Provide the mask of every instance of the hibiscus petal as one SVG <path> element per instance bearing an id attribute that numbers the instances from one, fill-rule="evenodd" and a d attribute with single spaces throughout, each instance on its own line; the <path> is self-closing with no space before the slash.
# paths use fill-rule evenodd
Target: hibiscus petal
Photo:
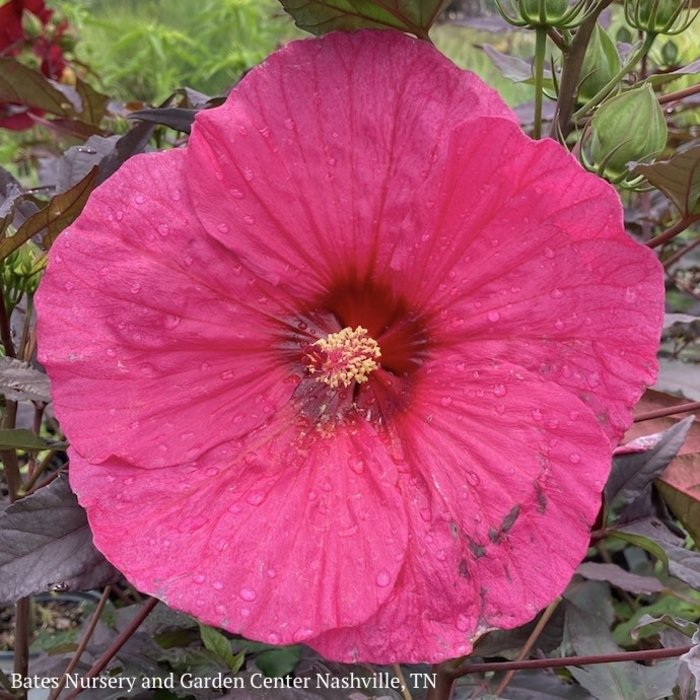
<path id="1" fill-rule="evenodd" d="M 254 278 L 233 254 L 204 233 L 192 212 L 180 174 L 185 152 L 176 150 L 132 159 L 91 196 L 82 216 L 60 236 L 51 251 L 49 266 L 36 298 L 39 315 L 40 359 L 51 375 L 56 412 L 77 451 L 94 463 L 113 455 L 147 468 L 178 464 L 223 441 L 247 433 L 288 400 L 294 388 L 277 339 L 286 331 L 292 314 L 274 286 Z"/>
<path id="2" fill-rule="evenodd" d="M 288 279 L 290 266 L 295 272 L 294 285 L 315 291 L 326 289 L 329 281 L 348 274 L 348 255 L 357 276 L 369 275 L 373 267 L 388 264 L 400 235 L 414 227 L 415 191 L 425 181 L 439 178 L 448 145 L 444 135 L 457 123 L 489 113 L 515 120 L 498 95 L 472 74 L 461 70 L 427 44 L 397 32 L 367 31 L 356 33 L 339 33 L 287 45 L 244 79 L 221 108 L 198 114 L 188 148 L 188 180 L 197 212 L 209 231 L 248 262 L 261 276 Z"/>
<path id="3" fill-rule="evenodd" d="M 358 628 L 333 630 L 306 643 L 327 657 L 346 661 L 371 660 L 376 663 L 437 661 L 469 653 L 476 638 L 489 629 L 514 627 L 527 621 L 564 589 L 588 547 L 590 527 L 600 507 L 600 494 L 610 467 L 610 449 L 593 413 L 571 393 L 537 375 L 510 364 L 496 364 L 489 368 L 465 364 L 461 357 L 449 356 L 431 362 L 423 369 L 412 411 L 396 418 L 396 428 L 406 462 L 399 484 L 409 515 L 409 548 L 403 570 L 392 595 L 375 616 Z"/>
<path id="4" fill-rule="evenodd" d="M 168 468 L 143 470 L 112 458 L 97 467 L 71 451 L 70 482 L 87 511 L 96 545 L 137 587 L 206 622 L 274 645 L 301 641 L 330 628 L 358 625 L 374 613 L 391 593 L 402 565 L 407 545 L 406 515 L 396 487 L 396 467 L 368 422 L 339 429 L 330 440 L 315 429 L 303 436 L 294 410 L 282 410 L 269 424 L 240 441 L 213 449 L 191 463 Z"/>
<path id="5" fill-rule="evenodd" d="M 452 148 L 440 199 L 421 227 L 429 234 L 398 274 L 413 281 L 412 303 L 418 308 L 434 308 L 436 342 L 454 346 L 460 344 L 467 358 L 501 358 L 538 372 L 576 394 L 597 416 L 614 445 L 631 423 L 632 408 L 657 372 L 656 353 L 663 319 L 662 268 L 653 252 L 631 240 L 622 225 L 622 211 L 617 193 L 607 183 L 581 169 L 570 154 L 551 141 L 532 141 L 513 125 L 501 119 L 480 119 L 453 132 Z"/>

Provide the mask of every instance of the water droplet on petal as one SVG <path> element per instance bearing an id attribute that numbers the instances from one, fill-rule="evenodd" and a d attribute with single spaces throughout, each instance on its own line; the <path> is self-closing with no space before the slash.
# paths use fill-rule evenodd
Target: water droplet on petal
<path id="1" fill-rule="evenodd" d="M 557 288 L 555 288 L 550 292 L 550 296 L 553 298 L 558 299 L 562 297 L 563 297 L 563 293 L 561 289 Z"/>
<path id="2" fill-rule="evenodd" d="M 146 200 L 146 199 L 143 195 L 139 194 L 134 197 L 134 202 L 139 205 L 144 204 Z"/>
<path id="3" fill-rule="evenodd" d="M 478 475 L 473 471 L 468 471 L 466 475 L 467 480 L 470 485 L 474 486 L 478 486 L 480 483 L 480 479 Z"/>
<path id="4" fill-rule="evenodd" d="M 493 388 L 493 392 L 495 396 L 501 397 L 507 394 L 507 390 L 504 384 L 496 384 Z"/>
<path id="5" fill-rule="evenodd" d="M 490 322 L 494 323 L 500 320 L 500 314 L 498 311 L 492 310 L 493 311 L 489 311 L 487 315 Z"/>
<path id="6" fill-rule="evenodd" d="M 252 589 L 248 588 L 242 588 L 239 593 L 240 597 L 244 600 L 250 602 L 254 601 L 257 596 L 256 592 Z"/>
<path id="7" fill-rule="evenodd" d="M 554 252 L 551 248 L 545 246 L 544 250 L 544 254 L 546 258 L 551 259 L 555 257 L 555 253 Z"/>
<path id="8" fill-rule="evenodd" d="M 381 587 L 387 587 L 391 582 L 391 576 L 388 571 L 383 570 L 378 573 L 376 580 L 376 584 Z"/>
<path id="9" fill-rule="evenodd" d="M 280 640 L 280 636 L 275 633 L 269 633 L 267 637 L 267 640 L 270 644 L 275 645 L 279 644 Z"/>
<path id="10" fill-rule="evenodd" d="M 225 223 L 221 223 L 217 225 L 217 228 L 220 232 L 225 234 L 229 232 L 229 226 Z"/>
<path id="11" fill-rule="evenodd" d="M 443 396 L 440 401 L 440 402 L 443 407 L 447 407 L 451 405 L 453 399 L 449 396 Z"/>
<path id="12" fill-rule="evenodd" d="M 171 330 L 177 327 L 181 321 L 180 317 L 173 315 L 167 315 L 165 320 L 165 324 L 164 324 L 166 328 Z"/>
<path id="13" fill-rule="evenodd" d="M 470 622 L 468 617 L 464 615 L 459 615 L 457 619 L 456 626 L 459 631 L 464 632 L 468 631 L 470 627 Z"/>
<path id="14" fill-rule="evenodd" d="M 576 464 L 580 463 L 581 459 L 581 455 L 579 453 L 573 452 L 569 455 L 569 460 L 572 464 Z"/>
<path id="15" fill-rule="evenodd" d="M 206 578 L 203 574 L 197 574 L 193 576 L 193 582 L 197 584 L 202 584 L 205 582 Z"/>
<path id="16" fill-rule="evenodd" d="M 245 196 L 244 192 L 239 189 L 235 188 L 229 190 L 230 193 L 233 198 L 238 199 L 243 199 Z"/>
<path id="17" fill-rule="evenodd" d="M 258 491 L 253 491 L 247 495 L 246 500 L 250 505 L 257 505 L 261 504 L 264 500 L 265 496 L 262 492 Z"/>
<path id="18" fill-rule="evenodd" d="M 214 581 L 212 585 L 213 588 L 217 590 L 223 590 L 224 586 L 223 582 L 219 581 Z"/>
<path id="19" fill-rule="evenodd" d="M 542 414 L 540 410 L 538 409 L 534 409 L 531 413 L 532 416 L 534 420 L 538 421 L 542 419 Z"/>
<path id="20" fill-rule="evenodd" d="M 250 609 L 245 607 L 241 608 L 240 609 L 240 615 L 245 618 L 249 617 L 251 613 Z"/>

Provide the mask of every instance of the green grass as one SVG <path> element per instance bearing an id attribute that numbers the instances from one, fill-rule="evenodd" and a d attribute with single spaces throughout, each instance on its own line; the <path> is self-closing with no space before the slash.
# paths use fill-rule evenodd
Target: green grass
<path id="1" fill-rule="evenodd" d="M 101 82 L 101 88 L 118 99 L 160 102 L 178 87 L 189 86 L 208 94 L 221 94 L 231 87 L 245 70 L 258 63 L 282 42 L 299 34 L 275 0 L 54 0 L 53 5 L 66 15 L 77 30 L 76 58 L 89 66 Z"/>

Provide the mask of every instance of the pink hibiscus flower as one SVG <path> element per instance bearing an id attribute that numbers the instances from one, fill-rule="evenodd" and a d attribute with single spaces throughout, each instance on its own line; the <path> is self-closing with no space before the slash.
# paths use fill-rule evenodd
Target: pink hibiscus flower
<path id="1" fill-rule="evenodd" d="M 304 642 L 327 657 L 347 661 L 433 661 L 466 653 L 484 630 L 521 625 L 563 590 L 586 550 L 614 446 L 630 421 L 631 407 L 655 374 L 655 350 L 661 323 L 662 273 L 653 253 L 630 240 L 622 227 L 621 204 L 611 187 L 584 171 L 557 143 L 526 138 L 496 93 L 426 44 L 396 32 L 366 31 L 292 43 L 245 77 L 222 107 L 199 114 L 187 148 L 135 157 L 94 193 L 83 214 L 56 242 L 38 298 L 41 357 L 53 381 L 56 411 L 71 442 L 70 480 L 88 514 L 96 545 L 136 586 L 211 624 L 269 643 Z"/>

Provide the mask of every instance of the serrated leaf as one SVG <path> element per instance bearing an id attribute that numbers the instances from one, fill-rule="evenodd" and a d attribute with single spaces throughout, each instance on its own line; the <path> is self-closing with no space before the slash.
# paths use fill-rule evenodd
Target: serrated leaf
<path id="1" fill-rule="evenodd" d="M 68 99 L 58 90 L 40 73 L 22 64 L 13 58 L 7 57 L 0 57 L 0 102 L 14 103 L 40 109 L 59 116 L 68 116 L 74 113 L 73 108 Z"/>
<path id="2" fill-rule="evenodd" d="M 51 400 L 49 379 L 46 375 L 30 365 L 15 358 L 3 356 L 0 360 L 0 393 L 4 394 L 7 399 L 14 401 L 41 401 L 47 403 Z"/>
<path id="3" fill-rule="evenodd" d="M 658 436 L 655 446 L 648 451 L 621 454 L 614 457 L 612 470 L 604 491 L 606 501 L 611 511 L 618 512 L 632 503 L 646 491 L 651 489 L 653 482 L 659 477 L 681 448 L 693 421 L 692 416 L 678 423 Z"/>
<path id="4" fill-rule="evenodd" d="M 66 444 L 57 442 L 53 443 L 47 441 L 40 437 L 30 430 L 24 429 L 0 429 L 0 450 L 11 450 L 15 449 L 32 450 L 61 449 L 65 449 Z"/>
<path id="5" fill-rule="evenodd" d="M 292 673 L 301 657 L 301 647 L 297 646 L 290 646 L 286 647 L 273 649 L 261 652 L 255 659 L 255 664 L 265 676 L 272 677 L 282 677 Z"/>
<path id="6" fill-rule="evenodd" d="M 69 487 L 66 479 L 60 477 L 34 493 L 9 505 L 0 515 L 0 601 L 10 601 L 60 585 L 61 590 L 89 590 L 118 580 L 121 576 L 94 547 L 86 516 Z"/>
<path id="7" fill-rule="evenodd" d="M 283 7 L 294 19 L 297 26 L 314 34 L 318 35 L 337 30 L 352 30 L 366 28 L 391 28 L 412 33 L 421 38 L 427 38 L 428 31 L 443 7 L 447 5 L 447 0 L 281 0 Z"/>
<path id="8" fill-rule="evenodd" d="M 696 453 L 679 456 L 664 472 L 656 485 L 662 497 L 673 513 L 700 547 L 700 456 Z"/>
<path id="9" fill-rule="evenodd" d="M 700 214 L 700 145 L 695 145 L 685 150 L 676 152 L 670 159 L 663 161 L 657 161 L 651 164 L 637 164 L 634 168 L 634 172 L 642 175 L 653 185 L 663 192 L 675 205 L 684 217 Z"/>
<path id="10" fill-rule="evenodd" d="M 238 672 L 242 666 L 245 658 L 245 653 L 241 652 L 237 654 L 233 654 L 230 640 L 220 632 L 214 628 L 200 623 L 199 626 L 201 639 L 206 649 L 213 653 L 232 673 Z"/>
<path id="11" fill-rule="evenodd" d="M 45 248 L 49 248 L 59 233 L 74 221 L 80 213 L 97 181 L 98 170 L 95 166 L 88 175 L 66 192 L 56 195 L 49 201 L 48 205 L 26 220 L 13 236 L 0 241 L 0 260 L 4 259 L 32 237 L 44 231 L 42 242 Z"/>

